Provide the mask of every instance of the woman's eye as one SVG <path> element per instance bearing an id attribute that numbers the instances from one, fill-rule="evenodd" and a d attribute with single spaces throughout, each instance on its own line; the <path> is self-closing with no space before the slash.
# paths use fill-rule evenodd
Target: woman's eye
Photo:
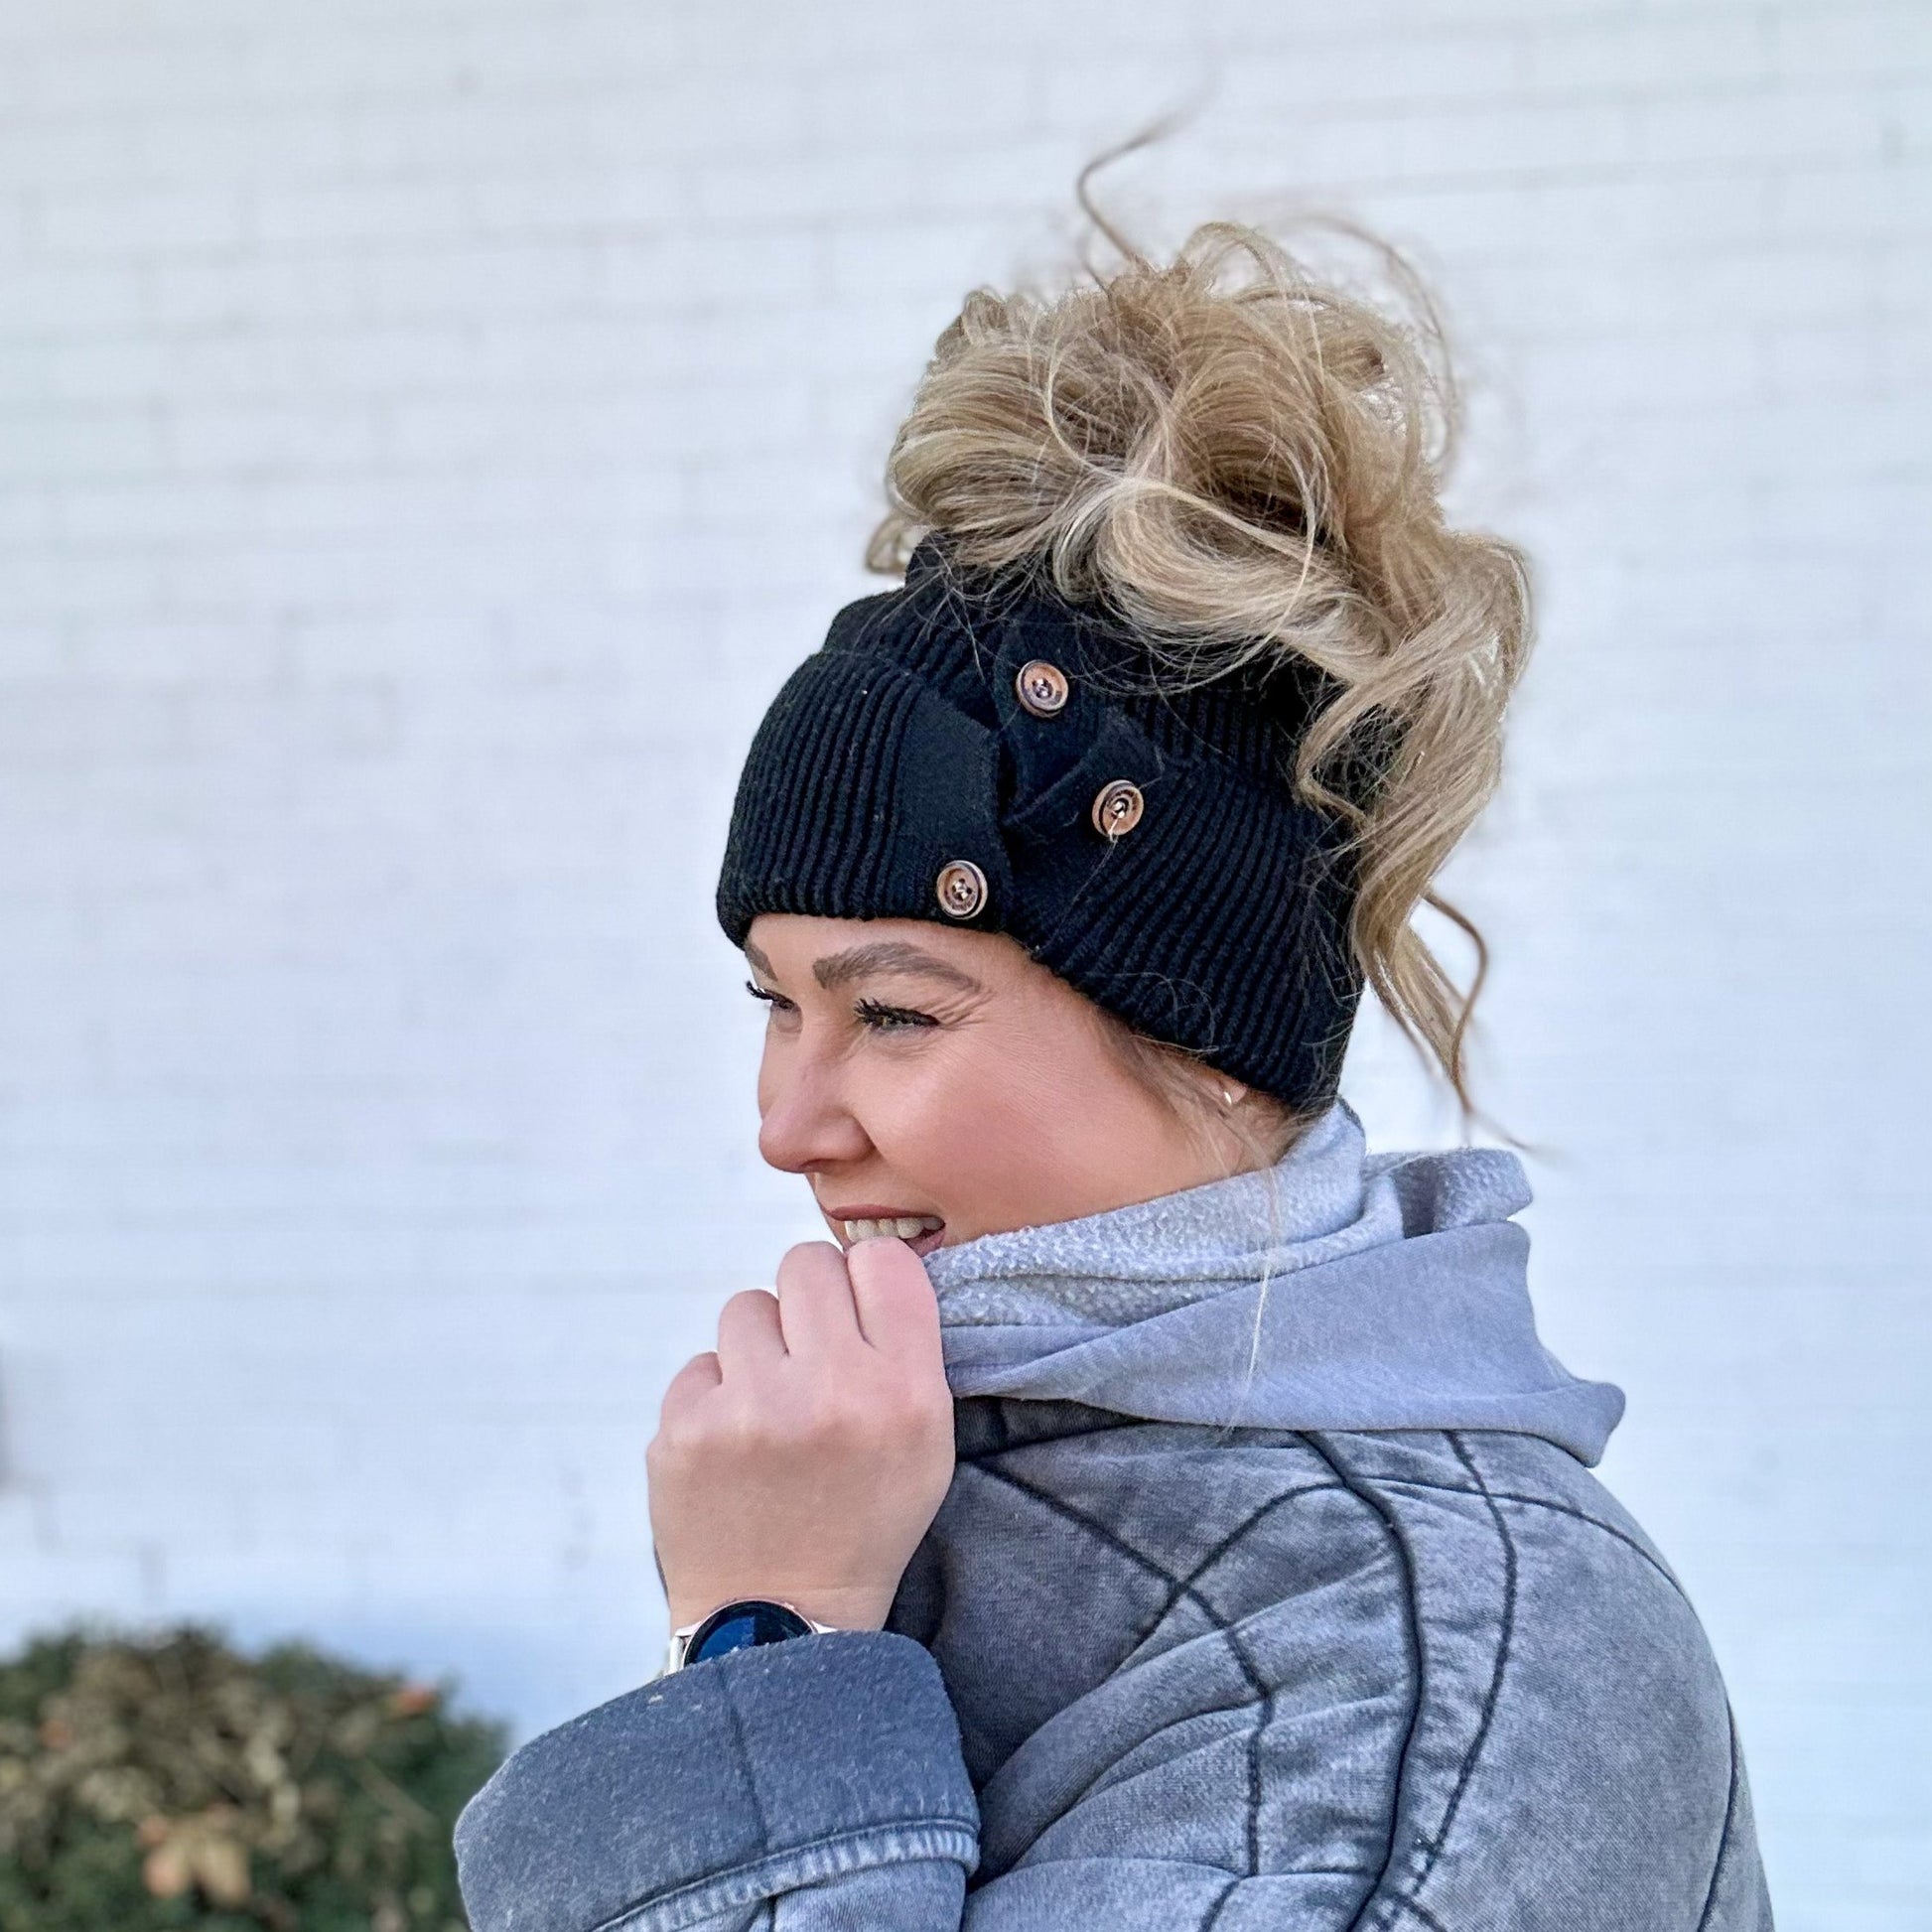
<path id="1" fill-rule="evenodd" d="M 857 1003 L 854 1011 L 861 1024 L 872 1030 L 886 1033 L 934 1028 L 939 1024 L 934 1016 L 915 1010 L 888 1006 L 875 1001 L 864 1000 Z"/>
<path id="2" fill-rule="evenodd" d="M 893 1033 L 937 1027 L 940 1023 L 934 1016 L 914 1009 L 895 1007 L 871 1000 L 862 1000 L 855 1005 L 854 1016 L 868 1030 L 883 1033 Z M 748 980 L 745 984 L 746 990 L 753 998 L 765 1006 L 771 1015 L 789 1018 L 798 1012 L 796 1003 L 781 994 Z"/>

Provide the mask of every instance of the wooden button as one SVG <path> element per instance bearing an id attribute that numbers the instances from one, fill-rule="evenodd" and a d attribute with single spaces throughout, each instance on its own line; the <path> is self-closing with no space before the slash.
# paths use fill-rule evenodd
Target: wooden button
<path id="1" fill-rule="evenodd" d="M 1035 717 L 1047 718 L 1058 714 L 1067 703 L 1070 691 L 1069 680 L 1059 668 L 1047 660 L 1035 659 L 1023 664 L 1016 677 L 1016 691 L 1022 707 Z"/>
<path id="2" fill-rule="evenodd" d="M 979 867 L 970 861 L 954 860 L 942 867 L 936 878 L 935 889 L 938 904 L 946 915 L 955 919 L 969 919 L 979 913 L 987 901 L 988 888 L 985 876 Z"/>
<path id="3" fill-rule="evenodd" d="M 1136 785 L 1126 779 L 1116 779 L 1103 786 L 1094 799 L 1090 816 L 1096 829 L 1110 840 L 1117 839 L 1134 829 L 1140 822 L 1145 810 L 1144 796 Z"/>

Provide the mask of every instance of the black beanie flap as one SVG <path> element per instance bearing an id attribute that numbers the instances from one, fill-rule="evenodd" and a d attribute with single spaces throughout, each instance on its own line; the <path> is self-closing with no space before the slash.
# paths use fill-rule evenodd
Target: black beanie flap
<path id="1" fill-rule="evenodd" d="M 947 704 L 922 685 L 912 706 L 895 776 L 888 819 L 897 837 L 893 901 L 906 905 L 908 916 L 931 917 L 939 901 L 936 884 L 943 869 L 964 861 L 980 869 L 986 888 L 979 909 L 966 917 L 947 915 L 947 922 L 998 930 L 1011 925 L 1013 882 L 999 814 L 999 741 L 994 733 Z"/>
<path id="2" fill-rule="evenodd" d="M 1114 711 L 1099 714 L 1078 759 L 1040 790 L 1031 789 L 1017 770 L 1002 821 L 1008 836 L 1031 845 L 1055 844 L 1075 840 L 1073 850 L 1082 861 L 1097 863 L 1107 851 L 1109 842 L 1091 823 L 1092 803 L 1100 788 L 1120 779 L 1140 787 L 1151 811 L 1162 783 L 1162 758 L 1148 737 L 1130 719 Z M 1018 731 L 1002 735 L 1010 747 Z"/>
<path id="3" fill-rule="evenodd" d="M 734 944 L 742 945 L 753 920 L 762 910 L 857 918 L 938 916 L 937 878 L 944 866 L 962 859 L 979 868 L 988 886 L 982 908 L 960 923 L 996 929 L 1013 888 L 998 821 L 998 745 L 993 733 L 940 699 L 926 682 L 882 658 L 828 648 L 805 660 L 782 687 L 754 740 L 739 785 L 718 898 L 720 920 Z"/>

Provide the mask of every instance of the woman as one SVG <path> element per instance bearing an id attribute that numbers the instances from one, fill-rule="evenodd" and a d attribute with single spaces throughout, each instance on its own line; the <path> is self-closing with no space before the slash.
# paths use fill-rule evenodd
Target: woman
<path id="1" fill-rule="evenodd" d="M 1495 782 L 1502 713 L 1528 641 L 1525 575 L 1509 545 L 1446 527 L 1437 494 L 1450 409 L 1429 334 L 1323 288 L 1263 236 L 1213 224 L 1164 267 L 1140 259 L 1060 300 L 974 296 L 944 336 L 891 460 L 892 510 L 873 551 L 905 585 L 848 608 L 769 709 L 743 774 L 718 901 L 768 1017 L 759 1090 L 763 1157 L 807 1179 L 835 1241 L 797 1247 L 671 1384 L 650 1457 L 652 1523 L 676 1637 L 661 1678 L 526 1745 L 468 1809 L 457 1842 L 478 1931 L 1073 1932 L 1543 1928 L 1556 1932 L 1737 1932 L 1771 1923 L 1725 1696 L 1693 1612 L 1642 1533 L 1588 1474 L 1622 1409 L 1615 1389 L 1571 1378 L 1537 1343 L 1525 1287 L 1522 1169 L 1499 1150 L 1371 1157 L 1335 1083 L 1364 982 L 1433 1054 L 1462 1100 L 1466 1008 L 1408 920 Z"/>

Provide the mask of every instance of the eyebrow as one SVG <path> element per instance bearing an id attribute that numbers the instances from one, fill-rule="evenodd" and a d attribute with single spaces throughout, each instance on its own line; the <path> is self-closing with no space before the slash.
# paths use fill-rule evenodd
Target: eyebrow
<path id="1" fill-rule="evenodd" d="M 979 980 L 945 960 L 904 941 L 875 941 L 818 959 L 813 966 L 814 979 L 827 991 L 870 976 L 889 974 L 916 975 L 936 980 L 968 992 L 984 992 Z M 756 970 L 771 978 L 770 960 L 749 940 L 742 949 Z"/>

